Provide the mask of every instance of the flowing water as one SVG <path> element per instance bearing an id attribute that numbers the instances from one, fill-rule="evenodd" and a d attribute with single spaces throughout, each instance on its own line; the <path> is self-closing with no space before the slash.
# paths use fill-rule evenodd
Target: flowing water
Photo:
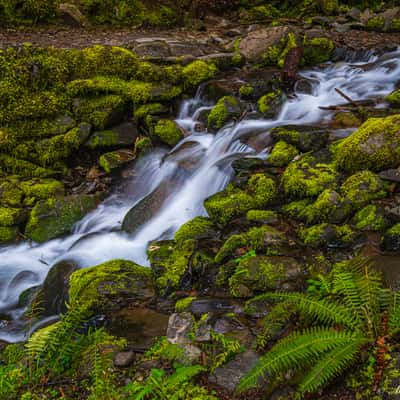
<path id="1" fill-rule="evenodd" d="M 400 49 L 381 57 L 372 57 L 367 61 L 352 64 L 343 62 L 302 72 L 302 76 L 312 83 L 312 94 L 300 93 L 286 101 L 278 117 L 273 120 L 244 120 L 237 124 L 224 127 L 215 135 L 205 132 L 196 132 L 196 119 L 203 108 L 211 106 L 202 102 L 200 90 L 195 98 L 182 104 L 177 122 L 188 132 L 188 136 L 169 152 L 159 149 L 137 161 L 132 168 L 132 176 L 128 184 L 114 193 L 97 208 L 76 225 L 71 235 L 39 245 L 26 242 L 0 248 L 0 313 L 7 312 L 17 321 L 23 310 L 16 308 L 19 295 L 24 289 L 41 284 L 51 266 L 62 260 L 73 260 L 82 268 L 117 258 L 128 259 L 147 266 L 146 249 L 151 240 L 171 238 L 176 230 L 185 222 L 196 216 L 206 214 L 203 204 L 205 198 L 223 189 L 232 177 L 231 162 L 235 159 L 248 156 L 268 157 L 266 151 L 257 152 L 240 141 L 241 137 L 259 134 L 266 134 L 271 127 L 290 124 L 321 124 L 331 118 L 331 112 L 323 111 L 318 107 L 343 103 L 343 98 L 333 89 L 338 88 L 355 100 L 381 97 L 392 91 L 400 78 Z M 163 182 L 170 188 L 155 215 L 135 232 L 128 234 L 121 231 L 121 222 L 128 211 L 141 200 L 156 189 Z M 17 329 L 18 324 L 9 324 L 0 328 L 0 339 L 11 341 L 21 340 L 24 334 Z"/>

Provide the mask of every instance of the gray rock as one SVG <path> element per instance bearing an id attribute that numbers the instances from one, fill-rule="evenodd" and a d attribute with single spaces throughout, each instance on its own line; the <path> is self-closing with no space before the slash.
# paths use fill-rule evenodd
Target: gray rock
<path id="1" fill-rule="evenodd" d="M 81 12 L 76 5 L 68 3 L 61 3 L 58 8 L 58 13 L 66 24 L 73 27 L 83 27 L 87 25 L 87 21 L 85 17 Z"/>
<path id="2" fill-rule="evenodd" d="M 222 387 L 230 392 L 234 391 L 242 378 L 254 367 L 259 357 L 253 350 L 249 350 L 244 353 L 237 355 L 233 360 L 229 362 L 225 365 L 220 367 L 215 370 L 214 374 L 210 375 L 209 379 L 210 383 L 216 384 Z"/>
<path id="3" fill-rule="evenodd" d="M 393 182 L 400 183 L 400 168 L 398 169 L 392 169 L 380 172 L 379 175 L 381 179 L 387 180 Z"/>
<path id="4" fill-rule="evenodd" d="M 174 313 L 170 316 L 168 324 L 167 333 L 167 338 L 170 343 L 175 344 L 181 344 L 185 345 L 191 343 L 190 339 L 188 338 L 188 334 L 193 330 L 194 324 L 194 320 L 190 312 L 183 312 L 181 313 Z"/>
<path id="5" fill-rule="evenodd" d="M 114 359 L 114 366 L 122 368 L 127 367 L 131 365 L 135 360 L 136 356 L 134 352 L 130 351 L 126 351 L 122 352 L 119 352 L 115 354 Z"/>

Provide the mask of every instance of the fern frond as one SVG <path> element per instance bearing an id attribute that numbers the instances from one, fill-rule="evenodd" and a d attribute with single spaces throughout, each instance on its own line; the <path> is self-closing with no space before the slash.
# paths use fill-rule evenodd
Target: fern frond
<path id="1" fill-rule="evenodd" d="M 339 296 L 355 315 L 360 315 L 361 310 L 362 306 L 361 296 L 356 281 L 357 280 L 353 272 L 345 271 L 333 271 L 333 287 L 332 291 L 335 295 Z"/>
<path id="2" fill-rule="evenodd" d="M 389 321 L 389 326 L 390 332 L 392 335 L 397 333 L 400 332 L 400 293 L 398 292 L 393 296 L 393 300 Z"/>
<path id="3" fill-rule="evenodd" d="M 319 360 L 304 377 L 299 387 L 300 394 L 304 394 L 310 392 L 314 392 L 325 385 L 334 378 L 338 376 L 354 362 L 361 348 L 367 341 L 365 338 L 355 338 L 344 345 L 336 348 L 335 348 L 323 355 Z"/>
<path id="4" fill-rule="evenodd" d="M 277 292 L 275 293 L 266 293 L 255 298 L 255 300 L 267 300 L 284 301 L 293 304 L 299 312 L 303 315 L 320 322 L 325 325 L 341 325 L 356 329 L 360 326 L 360 321 L 349 312 L 348 308 L 335 302 L 317 298 L 306 294 L 293 292 L 289 293 L 285 292 Z"/>
<path id="5" fill-rule="evenodd" d="M 258 385 L 259 379 L 266 376 L 275 377 L 281 373 L 288 370 L 300 370 L 318 361 L 323 353 L 342 347 L 359 339 L 360 333 L 358 332 L 336 331 L 324 328 L 315 328 L 301 332 L 296 332 L 278 342 L 272 349 L 259 359 L 256 365 L 239 383 L 238 390 L 242 391 Z"/>
<path id="6" fill-rule="evenodd" d="M 182 384 L 189 381 L 200 373 L 204 371 L 203 367 L 198 365 L 194 365 L 192 366 L 186 366 L 178 367 L 175 372 L 175 373 L 168 377 L 167 381 L 168 383 L 168 387 L 175 388 L 180 386 Z"/>

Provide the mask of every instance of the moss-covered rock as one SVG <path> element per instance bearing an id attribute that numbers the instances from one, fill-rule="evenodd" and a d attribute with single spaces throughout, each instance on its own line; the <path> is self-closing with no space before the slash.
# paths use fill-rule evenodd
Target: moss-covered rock
<path id="1" fill-rule="evenodd" d="M 369 169 L 375 171 L 396 167 L 400 164 L 400 115 L 394 115 L 384 118 L 372 118 L 368 120 L 356 131 L 337 145 L 334 148 L 336 162 L 339 168 L 351 172 L 359 170 Z"/>
<path id="2" fill-rule="evenodd" d="M 267 118 L 272 118 L 276 116 L 279 112 L 283 103 L 284 99 L 282 92 L 283 91 L 277 90 L 266 94 L 259 98 L 258 103 L 257 101 L 258 111 L 261 113 Z"/>
<path id="3" fill-rule="evenodd" d="M 103 312 L 112 309 L 118 308 L 125 303 L 132 302 L 142 304 L 149 302 L 154 298 L 155 294 L 152 271 L 150 268 L 143 267 L 129 261 L 121 260 L 114 260 L 92 267 L 83 269 L 73 272 L 70 278 L 70 283 L 69 296 L 71 304 L 77 303 L 86 305 L 93 310 L 100 310 Z"/>
<path id="4" fill-rule="evenodd" d="M 299 235 L 305 245 L 313 247 L 327 246 L 328 247 L 347 247 L 353 244 L 357 238 L 357 234 L 352 229 L 349 225 L 334 225 L 326 223 L 312 226 L 308 228 L 300 228 Z"/>
<path id="5" fill-rule="evenodd" d="M 270 132 L 272 138 L 276 141 L 284 141 L 296 147 L 302 152 L 315 151 L 321 149 L 328 143 L 329 133 L 326 129 L 314 126 L 304 126 L 289 125 L 272 128 Z"/>
<path id="6" fill-rule="evenodd" d="M 229 279 L 229 284 L 231 295 L 235 297 L 252 297 L 255 293 L 260 292 L 279 290 L 284 290 L 294 286 L 289 283 L 295 283 L 300 284 L 299 279 L 302 275 L 302 269 L 298 262 L 294 259 L 289 257 L 280 257 L 254 256 L 242 259 L 236 268 L 234 273 Z"/>
<path id="7" fill-rule="evenodd" d="M 22 205 L 22 200 L 24 195 L 23 191 L 19 188 L 18 179 L 14 180 L 13 179 L 9 180 L 6 180 L 0 183 L 0 204 L 13 207 L 17 206 L 17 207 Z"/>
<path id="8" fill-rule="evenodd" d="M 115 151 L 106 153 L 100 156 L 99 161 L 99 165 L 103 168 L 105 172 L 109 173 L 113 170 L 119 168 L 125 164 L 134 160 L 136 156 L 135 151 L 128 149 L 121 149 Z"/>
<path id="9" fill-rule="evenodd" d="M 39 200 L 46 200 L 49 198 L 64 195 L 64 187 L 63 183 L 57 180 L 53 179 L 33 179 L 35 180 L 24 181 L 19 184 L 20 189 L 23 191 L 25 197 L 24 200 L 24 204 L 28 206 L 32 206 Z"/>
<path id="10" fill-rule="evenodd" d="M 361 120 L 355 113 L 351 112 L 340 111 L 336 113 L 335 114 L 332 121 L 332 126 L 336 129 L 342 129 L 349 128 L 358 127 L 363 124 Z"/>
<path id="11" fill-rule="evenodd" d="M 387 102 L 393 107 L 396 108 L 400 108 L 400 89 L 398 89 L 389 94 L 386 98 Z"/>
<path id="12" fill-rule="evenodd" d="M 290 164 L 286 169 L 282 177 L 282 182 L 285 193 L 292 198 L 298 198 L 313 197 L 317 196 L 326 189 L 334 189 L 337 185 L 337 173 L 332 165 L 318 162 L 311 156 L 306 155 L 299 160 Z"/>
<path id="13" fill-rule="evenodd" d="M 26 217 L 26 213 L 22 209 L 7 207 L 0 207 L 0 226 L 5 227 L 9 227 L 23 223 Z"/>
<path id="14" fill-rule="evenodd" d="M 172 147 L 176 145 L 179 141 L 183 139 L 184 135 L 182 129 L 174 121 L 166 119 L 160 119 L 154 127 L 154 136 L 158 138 L 162 142 Z"/>
<path id="15" fill-rule="evenodd" d="M 195 241 L 191 239 L 177 243 L 170 241 L 164 241 L 151 243 L 147 250 L 147 254 L 153 271 L 155 276 L 157 286 L 161 291 L 165 291 L 169 289 L 178 289 L 181 280 L 188 268 L 190 260 L 195 250 Z"/>
<path id="16" fill-rule="evenodd" d="M 216 222 L 224 225 L 234 218 L 243 215 L 248 211 L 254 208 L 262 208 L 270 204 L 275 200 L 277 193 L 277 189 L 274 180 L 263 174 L 254 174 L 249 181 L 246 190 L 242 190 L 229 184 L 225 191 L 216 194 L 207 199 L 204 203 L 206 210 L 211 218 Z"/>
<path id="17" fill-rule="evenodd" d="M 386 251 L 395 252 L 399 252 L 400 250 L 400 224 L 396 224 L 386 231 L 382 240 L 382 248 Z"/>
<path id="18" fill-rule="evenodd" d="M 354 217 L 353 222 L 356 229 L 364 231 L 379 231 L 384 230 L 388 226 L 389 222 L 385 217 L 383 211 L 379 209 L 376 205 L 370 204 L 358 211 Z"/>
<path id="19" fill-rule="evenodd" d="M 6 243 L 12 242 L 16 240 L 18 235 L 18 229 L 15 227 L 10 227 L 0 226 L 0 244 L 8 244 Z"/>
<path id="20" fill-rule="evenodd" d="M 196 87 L 202 82 L 213 78 L 217 71 L 215 64 L 206 62 L 201 60 L 197 60 L 189 64 L 183 68 L 182 73 L 185 87 Z"/>
<path id="21" fill-rule="evenodd" d="M 217 104 L 213 107 L 208 117 L 208 125 L 211 130 L 217 130 L 221 128 L 224 124 L 233 119 L 240 117 L 241 113 L 241 107 L 239 101 L 235 97 L 231 96 L 225 96 L 218 100 Z"/>
<path id="22" fill-rule="evenodd" d="M 299 153 L 296 147 L 287 143 L 283 141 L 280 141 L 275 144 L 273 149 L 269 157 L 268 156 L 268 161 L 271 165 L 279 167 L 285 166 L 291 162 Z"/>
<path id="23" fill-rule="evenodd" d="M 279 253 L 282 246 L 286 244 L 287 240 L 284 234 L 280 231 L 270 226 L 266 225 L 259 227 L 254 227 L 246 232 L 240 234 L 236 234 L 229 237 L 222 246 L 215 257 L 215 262 L 218 264 L 225 261 L 230 258 L 235 258 L 248 251 L 263 252 L 267 252 L 270 254 L 274 254 Z"/>
<path id="24" fill-rule="evenodd" d="M 212 221 L 208 218 L 199 216 L 183 224 L 175 234 L 174 239 L 178 242 L 183 242 L 186 240 L 192 239 L 196 240 L 208 238 L 212 238 L 217 235 L 216 229 Z"/>
<path id="25" fill-rule="evenodd" d="M 388 183 L 384 181 L 377 175 L 369 171 L 362 171 L 350 176 L 342 185 L 340 189 L 344 199 L 349 201 L 355 209 L 357 209 L 369 203 L 373 200 L 381 199 L 387 196 L 388 188 Z"/>
<path id="26" fill-rule="evenodd" d="M 383 16 L 379 15 L 376 15 L 368 19 L 366 26 L 369 30 L 378 31 L 383 31 L 385 26 L 385 19 Z"/>
<path id="27" fill-rule="evenodd" d="M 75 223 L 91 210 L 97 206 L 99 200 L 98 196 L 92 195 L 81 195 L 79 196 L 71 196 L 56 198 L 52 198 L 38 202 L 33 209 L 29 218 L 25 231 L 25 235 L 34 241 L 41 243 L 60 236 L 70 233 Z"/>
<path id="28" fill-rule="evenodd" d="M 254 222 L 258 223 L 267 224 L 274 224 L 278 222 L 278 215 L 276 212 L 268 210 L 249 210 L 246 215 L 247 220 L 254 223 Z"/>
<path id="29" fill-rule="evenodd" d="M 334 43 L 330 38 L 326 37 L 307 37 L 307 34 L 304 40 L 303 60 L 306 65 L 313 65 L 322 63 L 330 60 L 332 56 L 335 47 Z"/>

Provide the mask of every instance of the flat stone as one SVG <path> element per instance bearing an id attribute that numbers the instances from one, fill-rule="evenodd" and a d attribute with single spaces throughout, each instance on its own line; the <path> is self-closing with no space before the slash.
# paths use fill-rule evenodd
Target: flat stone
<path id="1" fill-rule="evenodd" d="M 114 357 L 114 366 L 122 368 L 127 367 L 131 365 L 135 360 L 136 356 L 134 352 L 130 351 L 124 351 L 126 352 L 121 352 L 117 353 Z"/>
<path id="2" fill-rule="evenodd" d="M 379 173 L 380 178 L 390 181 L 398 183 L 400 183 L 400 169 L 391 169 L 389 170 L 383 171 Z"/>

